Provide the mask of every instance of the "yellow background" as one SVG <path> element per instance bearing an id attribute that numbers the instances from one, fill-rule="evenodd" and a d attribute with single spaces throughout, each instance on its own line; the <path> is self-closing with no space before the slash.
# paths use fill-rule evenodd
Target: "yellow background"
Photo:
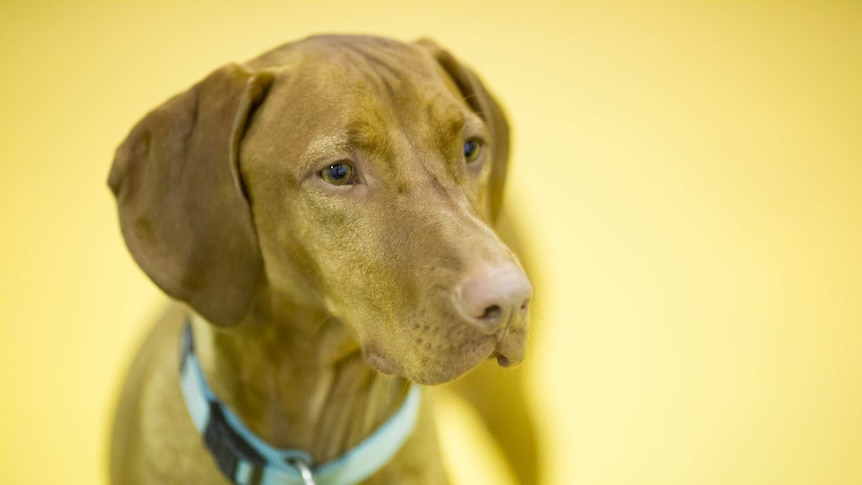
<path id="1" fill-rule="evenodd" d="M 87 484 L 104 482 L 107 423 L 122 373 L 163 299 L 130 259 L 119 235 L 113 202 L 105 183 L 114 148 L 143 113 L 227 61 L 241 61 L 282 42 L 317 32 L 368 32 L 408 40 L 428 35 L 449 48 L 484 77 L 508 110 L 516 135 L 508 199 L 521 223 L 530 257 L 537 262 L 535 332 L 530 348 L 531 397 L 540 419 L 549 484 L 862 484 L 862 18 L 862 3 L 817 2 L 657 3 L 466 1 L 429 2 L 311 2 L 2 4 L 0 17 L 0 296 L 0 483 Z M 471 419 L 457 404 L 444 404 L 446 448 L 468 458 L 474 433 L 453 425 Z M 487 464 L 479 458 L 453 461 L 463 484 Z"/>

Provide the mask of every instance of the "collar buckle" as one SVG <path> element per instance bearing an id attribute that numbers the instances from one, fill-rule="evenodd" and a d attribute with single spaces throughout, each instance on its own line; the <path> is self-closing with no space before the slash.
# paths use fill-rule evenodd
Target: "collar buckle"
<path id="1" fill-rule="evenodd" d="M 225 418 L 220 402 L 210 402 L 209 420 L 204 431 L 204 441 L 221 471 L 227 476 L 232 478 L 236 477 L 238 469 L 243 461 L 249 463 L 255 471 L 260 471 L 266 462 L 265 458 L 258 452 L 232 428 Z M 251 484 L 256 482 L 253 478 Z"/>

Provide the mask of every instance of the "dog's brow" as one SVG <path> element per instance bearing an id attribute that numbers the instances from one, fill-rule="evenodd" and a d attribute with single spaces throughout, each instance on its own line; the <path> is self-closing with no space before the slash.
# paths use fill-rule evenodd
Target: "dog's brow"
<path id="1" fill-rule="evenodd" d="M 465 118 L 463 124 L 463 132 L 466 134 L 480 134 L 485 137 L 489 136 L 487 135 L 487 128 L 485 124 L 478 116 L 474 115 L 470 115 Z"/>
<path id="2" fill-rule="evenodd" d="M 342 153 L 346 155 L 351 152 L 351 144 L 347 138 L 341 134 L 335 134 L 316 139 L 309 143 L 302 155 L 301 160 L 307 164 L 314 163 L 325 157 L 330 156 L 334 153 Z"/>

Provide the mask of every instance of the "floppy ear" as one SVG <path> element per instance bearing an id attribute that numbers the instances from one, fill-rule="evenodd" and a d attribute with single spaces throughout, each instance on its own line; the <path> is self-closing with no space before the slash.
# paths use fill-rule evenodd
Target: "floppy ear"
<path id="1" fill-rule="evenodd" d="M 271 74 L 246 72 L 237 65 L 229 65 L 217 70 L 187 91 L 171 99 L 141 120 L 117 150 L 109 178 L 109 185 L 117 199 L 121 229 L 131 254 L 153 281 L 171 296 L 187 302 L 209 321 L 219 325 L 234 325 L 249 311 L 263 278 L 263 265 L 249 206 L 239 174 L 238 150 L 249 116 L 265 95 L 272 81 Z"/>
<path id="2" fill-rule="evenodd" d="M 449 76 L 454 81 L 469 107 L 482 117 L 486 123 L 490 132 L 492 152 L 492 166 L 489 183 L 489 200 L 491 221 L 495 222 L 501 208 L 509 156 L 509 145 L 510 133 L 509 126 L 501 106 L 472 71 L 464 66 L 448 52 L 429 39 L 421 39 L 415 43 L 427 50 Z"/>

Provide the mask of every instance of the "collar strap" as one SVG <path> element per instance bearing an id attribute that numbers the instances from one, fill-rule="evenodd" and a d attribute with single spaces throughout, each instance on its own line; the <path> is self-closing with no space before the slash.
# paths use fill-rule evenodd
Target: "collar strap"
<path id="1" fill-rule="evenodd" d="M 203 371 L 195 354 L 191 324 L 187 322 L 182 340 L 182 352 L 180 362 L 181 386 L 187 408 L 197 430 L 202 433 L 205 444 L 219 468 L 235 485 L 343 485 L 358 483 L 382 468 L 401 447 L 414 428 L 420 403 L 420 386 L 412 384 L 402 407 L 375 431 L 356 446 L 332 461 L 317 466 L 310 454 L 303 450 L 288 450 L 274 448 L 252 433 L 230 409 L 216 397 L 207 384 Z"/>

